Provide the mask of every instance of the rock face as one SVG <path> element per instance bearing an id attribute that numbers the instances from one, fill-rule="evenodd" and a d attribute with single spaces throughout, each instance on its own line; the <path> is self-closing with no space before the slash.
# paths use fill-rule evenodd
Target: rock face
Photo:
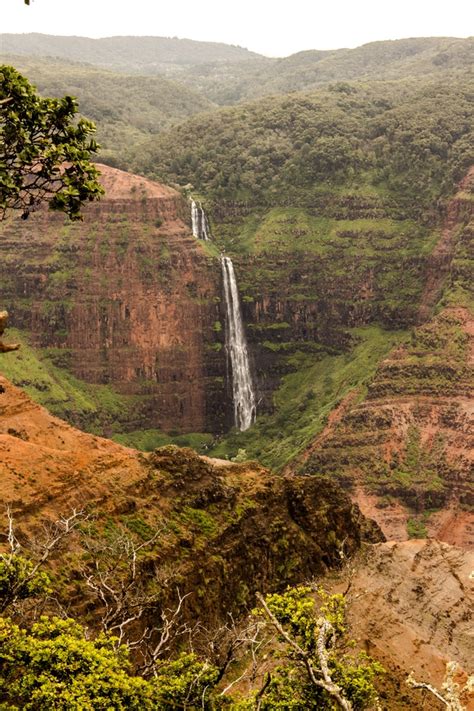
<path id="1" fill-rule="evenodd" d="M 332 419 L 303 456 L 301 466 L 311 473 L 332 474 L 352 492 L 353 497 L 367 514 L 376 519 L 389 539 L 404 540 L 410 535 L 433 535 L 451 543 L 474 548 L 473 481 L 474 455 L 474 404 L 472 395 L 474 356 L 474 321 L 469 309 L 447 308 L 429 323 L 416 329 L 409 345 L 398 348 L 381 363 L 373 380 L 369 383 L 367 397 L 357 404 L 357 392 L 342 405 L 338 417 Z"/>
<path id="2" fill-rule="evenodd" d="M 11 218 L 4 227 L 2 237 L 1 296 L 11 315 L 10 323 L 27 331 L 34 346 L 46 349 L 49 355 L 78 378 L 90 383 L 111 384 L 117 392 L 131 396 L 131 411 L 123 415 L 124 429 L 157 428 L 167 431 L 221 431 L 228 423 L 232 405 L 225 398 L 225 360 L 222 355 L 222 337 L 214 327 L 220 318 L 221 279 L 218 262 L 207 256 L 200 243 L 192 237 L 187 202 L 171 188 L 104 166 L 100 166 L 106 194 L 100 204 L 86 206 L 82 223 L 65 222 L 62 216 L 42 209 L 26 221 Z"/>
<path id="3" fill-rule="evenodd" d="M 474 465 L 474 317 L 472 309 L 472 259 L 474 171 L 470 170 L 448 207 L 445 224 L 438 243 L 428 261 L 428 272 L 417 318 L 425 322 L 414 329 L 408 342 L 398 347 L 380 363 L 374 377 L 368 383 L 365 397 L 356 390 L 344 400 L 330 418 L 326 427 L 307 449 L 300 460 L 300 466 L 312 473 L 331 474 L 347 487 L 366 514 L 376 519 L 389 539 L 403 540 L 410 536 L 436 536 L 447 542 L 469 548 L 474 547 L 473 481 Z M 444 286 L 443 306 L 435 316 L 426 321 L 440 295 Z"/>
<path id="4" fill-rule="evenodd" d="M 349 353 L 354 344 L 353 329 L 378 323 L 388 330 L 408 329 L 429 319 L 445 284 L 457 269 L 466 270 L 469 254 L 463 254 L 460 260 L 454 259 L 462 231 L 468 230 L 473 208 L 474 169 L 470 169 L 460 183 L 457 192 L 442 211 L 433 210 L 430 225 L 422 224 L 404 213 L 403 208 L 387 197 L 354 191 L 323 195 L 300 207 L 251 208 L 245 205 L 223 203 L 212 208 L 217 233 L 230 250 L 238 247 L 241 239 L 245 246 L 233 260 L 241 293 L 248 338 L 258 382 L 259 396 L 269 410 L 272 406 L 272 396 L 283 375 L 295 370 L 290 358 L 296 354 L 299 363 L 303 354 L 316 360 L 323 354 Z"/>
<path id="5" fill-rule="evenodd" d="M 190 593 L 187 609 L 189 617 L 212 623 L 222 621 L 229 611 L 236 614 L 250 608 L 257 590 L 280 589 L 288 583 L 297 583 L 339 565 L 341 544 L 348 555 L 359 549 L 362 540 L 378 541 L 384 538 L 377 526 L 368 522 L 337 485 L 304 477 L 278 478 L 255 463 L 235 464 L 200 457 L 191 450 L 169 446 L 146 455 L 81 432 L 53 417 L 4 379 L 0 377 L 0 499 L 11 507 L 20 532 L 37 531 L 41 522 L 67 515 L 74 508 L 91 512 L 94 517 L 94 538 L 110 540 L 110 522 L 114 521 L 114 531 L 142 536 L 158 536 L 143 572 L 145 579 L 167 579 L 162 600 L 171 602 L 177 585 L 183 594 Z M 84 603 L 84 589 L 67 591 L 79 608 Z M 70 565 L 73 580 L 78 559 L 60 562 L 62 567 Z"/>
<path id="6" fill-rule="evenodd" d="M 474 657 L 474 639 L 472 633 L 472 615 L 474 599 L 473 554 L 435 540 L 415 540 L 402 543 L 386 542 L 369 547 L 354 563 L 347 609 L 350 628 L 359 645 L 370 655 L 380 660 L 387 670 L 388 686 L 382 700 L 384 709 L 421 709 L 428 700 L 431 708 L 438 708 L 433 696 L 424 696 L 422 691 L 410 692 L 404 681 L 412 670 L 416 679 L 441 688 L 447 661 L 456 661 L 465 672 L 472 673 L 472 661 Z M 343 590 L 342 584 L 335 584 L 333 591 Z M 471 696 L 470 710 L 474 707 L 474 696 Z M 387 695 L 392 698 L 384 702 Z"/>

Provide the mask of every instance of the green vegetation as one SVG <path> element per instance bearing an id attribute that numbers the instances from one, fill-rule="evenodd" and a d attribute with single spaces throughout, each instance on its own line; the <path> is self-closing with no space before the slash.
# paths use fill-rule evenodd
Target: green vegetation
<path id="1" fill-rule="evenodd" d="M 377 695 L 373 682 L 376 677 L 384 672 L 381 665 L 363 654 L 347 654 L 348 648 L 344 642 L 344 613 L 345 601 L 342 595 L 328 595 L 320 588 L 315 596 L 309 587 L 297 587 L 282 594 L 268 595 L 266 600 L 260 599 L 263 607 L 256 612 L 263 617 L 268 627 L 277 632 L 282 646 L 277 655 L 284 664 L 273 669 L 266 688 L 259 693 L 259 707 L 264 711 L 279 709 L 283 711 L 321 711 L 339 708 L 363 709 L 376 703 Z M 343 707 L 343 700 L 350 703 Z M 255 708 L 249 705 L 240 708 Z"/>
<path id="2" fill-rule="evenodd" d="M 474 261 L 472 247 L 474 232 L 474 227 L 472 219 L 465 225 L 464 225 L 456 236 L 455 248 L 453 258 L 450 269 L 450 272 L 440 305 L 440 307 L 449 305 L 464 306 L 474 313 Z M 474 189 L 469 192 L 466 191 L 461 194 L 461 199 L 471 202 L 474 200 Z"/>
<path id="3" fill-rule="evenodd" d="M 335 703 L 344 708 L 365 709 L 377 700 L 374 679 L 385 670 L 364 654 L 349 653 L 344 620 L 345 599 L 342 595 L 329 595 L 319 588 L 315 594 L 307 587 L 290 588 L 284 593 L 258 597 L 261 606 L 252 613 L 261 619 L 252 648 L 254 654 L 270 634 L 279 633 L 281 641 L 275 653 L 277 664 L 258 691 L 240 699 L 216 687 L 233 658 L 229 657 L 221 669 L 190 651 L 173 652 L 166 646 L 164 655 L 154 658 L 139 671 L 132 663 L 130 649 L 107 631 L 92 633 L 74 619 L 43 615 L 32 623 L 23 609 L 12 604 L 27 599 L 45 604 L 51 581 L 33 562 L 12 553 L 0 556 L 0 610 L 10 607 L 22 623 L 0 616 L 0 705 L 8 710 L 51 708 L 67 711 L 74 709 L 168 711 L 179 709 L 216 711 L 226 708 L 235 711 L 254 708 L 256 699 L 260 699 L 260 708 L 267 710 L 292 708 L 298 711 L 309 709 L 333 710 Z M 113 569 L 123 594 L 119 601 L 125 616 L 134 614 L 133 602 L 139 601 L 128 596 L 136 583 L 133 577 L 124 585 L 130 572 L 119 557 L 120 566 Z M 187 507 L 186 512 L 193 525 L 207 526 L 205 512 Z M 113 590 L 109 573 L 97 558 L 95 562 L 107 582 L 102 588 L 104 595 Z M 139 551 L 129 539 L 124 550 Z M 146 600 L 141 589 L 140 605 Z"/>
<path id="4" fill-rule="evenodd" d="M 407 531 L 409 538 L 426 538 L 428 532 L 424 521 L 414 518 L 409 518 L 407 522 Z"/>
<path id="5" fill-rule="evenodd" d="M 86 57 L 90 63 L 120 72 L 147 75 L 162 75 L 188 86 L 218 104 L 233 104 L 245 99 L 311 89 L 324 84 L 334 84 L 341 92 L 347 91 L 347 81 L 360 80 L 402 79 L 408 77 L 441 77 L 447 74 L 453 75 L 471 66 L 473 40 L 444 37 L 414 38 L 369 43 L 355 49 L 342 49 L 326 51 L 307 50 L 279 60 L 263 57 L 236 46 L 174 38 L 134 37 L 116 37 L 104 39 L 93 39 L 81 37 L 57 37 L 35 34 L 23 35 L 1 35 L 3 52 L 25 56 L 61 57 L 66 60 L 80 62 Z"/>
<path id="6" fill-rule="evenodd" d="M 118 167 L 126 167 L 124 161 L 124 149 L 142 142 L 193 114 L 212 109 L 213 104 L 189 88 L 169 81 L 162 77 L 132 76 L 113 72 L 84 64 L 76 64 L 54 59 L 32 59 L 22 56 L 4 56 L 3 60 L 14 65 L 17 69 L 26 74 L 42 95 L 59 97 L 67 93 L 77 97 L 82 113 L 97 123 L 97 139 L 101 145 L 100 160 Z"/>
<path id="7" fill-rule="evenodd" d="M 4 708 L 29 710 L 53 708 L 63 711 L 74 709 L 105 711 L 109 710 L 166 711 L 177 708 L 201 709 L 217 677 L 217 670 L 210 665 L 199 661 L 194 654 L 182 654 L 177 659 L 164 662 L 158 667 L 156 676 L 151 681 L 132 675 L 128 649 L 112 636 L 101 634 L 91 639 L 84 628 L 74 620 L 44 616 L 28 630 L 20 627 L 7 619 L 0 618 L 0 643 L 2 664 L 0 676 L 0 700 Z"/>
<path id="8" fill-rule="evenodd" d="M 249 217 L 239 229 L 239 233 L 232 240 L 226 239 L 226 246 L 248 254 L 300 253 L 327 256 L 342 251 L 345 258 L 359 256 L 369 259 L 382 249 L 385 254 L 395 251 L 402 257 L 417 255 L 430 252 L 437 235 L 432 232 L 427 240 L 428 232 L 426 228 L 410 220 L 396 220 L 385 217 L 356 219 L 337 219 L 333 217 L 312 215 L 307 209 L 277 207 L 265 212 L 260 221 L 254 216 Z M 352 196 L 350 192 L 340 197 L 344 199 L 356 198 L 362 194 L 355 190 Z"/>
<path id="9" fill-rule="evenodd" d="M 245 449 L 248 459 L 257 459 L 267 466 L 278 470 L 296 456 L 325 425 L 329 414 L 350 391 L 363 388 L 373 375 L 380 360 L 396 344 L 405 337 L 405 333 L 385 331 L 375 326 L 353 330 L 356 345 L 351 352 L 341 355 L 326 355 L 316 360 L 312 355 L 299 351 L 286 358 L 293 371 L 283 378 L 281 386 L 274 394 L 274 414 L 260 415 L 256 423 L 248 432 L 233 431 L 222 439 L 211 451 L 212 456 L 230 458 L 235 457 L 240 449 Z"/>
<path id="10" fill-rule="evenodd" d="M 54 414 L 96 434 L 103 434 L 104 427 L 121 430 L 120 421 L 129 417 L 136 403 L 134 398 L 121 395 L 115 392 L 111 386 L 89 384 L 76 378 L 68 372 L 70 353 L 65 349 L 38 349 L 30 346 L 24 333 L 14 328 L 9 330 L 9 335 L 21 344 L 21 350 L 1 359 L 1 373 L 26 392 L 34 400 L 44 406 Z"/>
<path id="11" fill-rule="evenodd" d="M 201 192 L 219 202 L 226 200 L 245 202 L 254 205 L 313 205 L 342 186 L 365 185 L 381 197 L 394 215 L 416 217 L 430 209 L 438 196 L 449 193 L 472 161 L 472 92 L 470 75 L 462 75 L 459 80 L 431 83 L 412 80 L 401 83 L 355 84 L 341 88 L 336 85 L 314 93 L 266 98 L 234 108 L 227 108 L 187 121 L 134 154 L 132 167 L 162 180 L 194 185 Z"/>
<path id="12" fill-rule="evenodd" d="M 170 444 L 174 444 L 181 447 L 190 447 L 199 453 L 204 453 L 209 449 L 214 439 L 213 435 L 206 433 L 189 433 L 178 435 L 167 434 L 155 429 L 141 430 L 113 435 L 112 439 L 117 442 L 125 446 L 132 447 L 144 451 L 152 451 L 157 448 Z"/>
<path id="13" fill-rule="evenodd" d="M 95 125 L 86 119 L 75 120 L 78 109 L 77 103 L 70 95 L 57 99 L 39 97 L 29 82 L 11 66 L 0 64 L 0 220 L 10 210 L 21 210 L 23 219 L 42 202 L 47 202 L 51 209 L 63 211 L 72 219 L 80 219 L 80 209 L 85 202 L 98 199 L 104 191 L 97 181 L 98 171 L 91 162 L 98 149 L 96 142 L 91 137 L 95 132 Z M 33 170 L 36 179 L 30 179 Z"/>
<path id="14" fill-rule="evenodd" d="M 233 61 L 247 61 L 253 57 L 259 56 L 241 47 L 214 42 L 201 42 L 193 40 L 164 37 L 110 37 L 106 39 L 93 39 L 85 37 L 65 37 L 34 33 L 24 35 L 0 34 L 3 52 L 24 56 L 61 57 L 70 61 L 79 62 L 85 66 L 84 57 L 88 58 L 88 63 L 121 71 L 125 70 L 132 73 L 157 74 L 178 73 L 183 79 L 191 67 L 202 64 L 205 71 L 209 69 L 208 65 L 215 62 L 224 64 Z"/>

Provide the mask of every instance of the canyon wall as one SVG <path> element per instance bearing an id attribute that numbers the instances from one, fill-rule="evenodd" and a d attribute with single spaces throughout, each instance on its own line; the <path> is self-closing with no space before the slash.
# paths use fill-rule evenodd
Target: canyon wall
<path id="1" fill-rule="evenodd" d="M 343 188 L 337 193 L 329 193 L 302 206 L 263 208 L 227 203 L 212 206 L 216 233 L 226 247 L 237 252 L 233 258 L 243 303 L 244 317 L 258 381 L 259 394 L 263 407 L 271 408 L 272 395 L 282 375 L 295 369 L 289 361 L 294 353 L 305 353 L 314 360 L 325 354 L 349 353 L 358 340 L 351 331 L 372 324 L 394 331 L 408 328 L 418 322 L 420 302 L 431 272 L 435 271 L 431 255 L 439 237 L 444 218 L 442 211 L 432 215 L 429 225 L 414 220 L 390 199 L 361 186 L 357 189 Z M 462 209 L 451 208 L 450 220 L 463 219 Z"/>
<path id="2" fill-rule="evenodd" d="M 332 414 L 325 428 L 290 468 L 336 478 L 348 488 L 365 513 L 378 521 L 389 539 L 403 540 L 408 537 L 434 536 L 449 543 L 474 549 L 474 405 L 473 398 L 474 368 L 473 262 L 472 242 L 474 234 L 474 170 L 471 169 L 448 207 L 445 223 L 440 238 L 427 263 L 428 274 L 418 308 L 417 320 L 422 323 L 411 332 L 409 340 L 393 350 L 378 366 L 377 371 L 364 388 L 355 388 Z M 426 321 L 437 301 L 439 311 Z"/>
<path id="3" fill-rule="evenodd" d="M 107 192 L 99 204 L 87 205 L 82 222 L 70 222 L 61 215 L 44 209 L 34 213 L 26 222 L 14 216 L 2 228 L 1 246 L 3 254 L 0 267 L 1 299 L 11 316 L 10 323 L 28 333 L 31 344 L 57 365 L 87 383 L 110 384 L 116 392 L 128 396 L 128 410 L 121 415 L 121 429 L 157 428 L 166 431 L 220 431 L 230 425 L 232 405 L 225 397 L 226 377 L 220 322 L 221 277 L 218 261 L 208 256 L 201 245 L 191 234 L 188 205 L 182 196 L 171 188 L 101 165 L 101 180 Z M 71 404 L 70 420 L 87 427 L 76 402 Z"/>
<path id="4" fill-rule="evenodd" d="M 429 225 L 415 221 L 391 199 L 362 186 L 324 195 L 301 207 L 260 208 L 225 202 L 208 206 L 216 245 L 192 237 L 190 204 L 174 189 L 104 166 L 102 170 L 106 195 L 100 203 L 86 206 L 83 223 L 66 222 L 62 216 L 42 209 L 25 221 L 15 216 L 2 226 L 0 276 L 2 306 L 11 312 L 11 323 L 26 332 L 42 357 L 84 382 L 108 387 L 127 399 L 94 428 L 76 400 L 56 411 L 75 424 L 103 433 L 157 429 L 173 434 L 188 432 L 223 433 L 233 425 L 232 391 L 225 346 L 225 322 L 219 249 L 232 253 L 249 347 L 250 364 L 256 382 L 258 413 L 273 412 L 273 395 L 285 374 L 297 372 L 329 355 L 342 354 L 348 357 L 360 341 L 358 329 L 374 325 L 395 333 L 428 319 L 450 273 L 466 268 L 466 258 L 451 262 L 459 231 L 468 221 L 472 203 L 468 193 L 471 171 L 444 213 L 433 214 Z M 14 381 L 34 390 L 35 382 L 25 370 L 25 376 Z M 105 399 L 97 408 L 104 414 L 110 410 Z"/>

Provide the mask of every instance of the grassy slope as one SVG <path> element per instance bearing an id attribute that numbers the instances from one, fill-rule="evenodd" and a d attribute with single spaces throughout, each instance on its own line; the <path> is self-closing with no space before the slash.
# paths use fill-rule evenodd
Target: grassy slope
<path id="1" fill-rule="evenodd" d="M 104 423 L 114 418 L 118 420 L 133 404 L 132 398 L 119 395 L 108 385 L 91 385 L 77 379 L 65 369 L 54 364 L 53 358 L 61 353 L 56 349 L 39 349 L 30 347 L 26 334 L 14 328 L 8 328 L 8 342 L 18 342 L 22 345 L 19 351 L 0 355 L 0 372 L 16 385 L 22 387 L 29 396 L 57 416 L 82 426 L 87 422 L 87 430 L 101 435 Z"/>
<path id="2" fill-rule="evenodd" d="M 248 458 L 254 458 L 271 467 L 278 470 L 299 453 L 304 447 L 323 427 L 331 410 L 354 388 L 363 388 L 364 383 L 373 375 L 379 361 L 406 335 L 402 332 L 388 332 L 376 326 L 354 329 L 353 334 L 359 341 L 351 353 L 335 356 L 325 356 L 318 360 L 310 354 L 297 352 L 287 358 L 296 371 L 283 378 L 281 386 L 274 395 L 275 413 L 259 417 L 255 426 L 246 432 L 233 432 L 214 447 L 210 454 L 219 457 L 235 457 L 240 449 L 244 449 Z"/>

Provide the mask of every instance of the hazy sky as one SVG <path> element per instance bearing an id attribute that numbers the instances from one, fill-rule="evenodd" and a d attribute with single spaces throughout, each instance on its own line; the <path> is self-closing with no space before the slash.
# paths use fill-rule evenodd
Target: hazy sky
<path id="1" fill-rule="evenodd" d="M 29 7 L 24 5 L 23 0 L 0 0 L 0 32 L 38 32 L 50 34 L 101 37 L 116 35 L 139 35 L 174 36 L 205 41 L 217 41 L 244 46 L 254 51 L 272 56 L 284 56 L 305 49 L 325 49 L 357 46 L 369 41 L 424 36 L 445 36 L 466 37 L 474 34 L 474 0 L 126 0 L 32 0 Z"/>

